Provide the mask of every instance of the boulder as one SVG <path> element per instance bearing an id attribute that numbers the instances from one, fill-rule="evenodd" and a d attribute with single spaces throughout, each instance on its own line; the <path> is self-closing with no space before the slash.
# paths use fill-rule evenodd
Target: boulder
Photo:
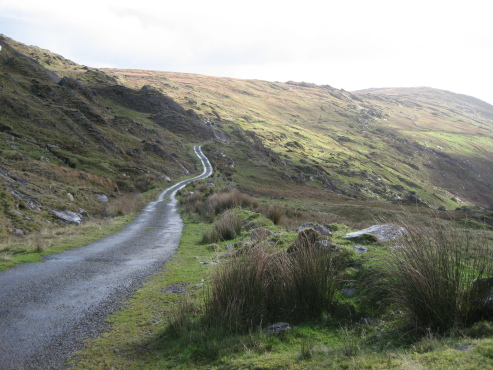
<path id="1" fill-rule="evenodd" d="M 350 233 L 346 234 L 345 237 L 347 239 L 360 239 L 363 235 L 368 234 L 374 235 L 379 242 L 384 242 L 396 239 L 404 234 L 406 230 L 400 226 L 388 224 L 381 225 L 374 225 L 368 228 Z"/>
<path id="2" fill-rule="evenodd" d="M 80 215 L 70 211 L 66 210 L 62 211 L 56 210 L 51 210 L 50 213 L 59 219 L 68 223 L 76 224 L 80 224 L 82 220 L 82 218 Z"/>
<path id="3" fill-rule="evenodd" d="M 332 232 L 326 227 L 321 225 L 310 222 L 306 222 L 299 227 L 298 227 L 296 231 L 299 232 L 304 229 L 310 227 L 311 227 L 321 234 L 321 235 L 328 236 L 332 236 Z"/>
<path id="4" fill-rule="evenodd" d="M 96 196 L 100 201 L 104 202 L 108 202 L 109 200 L 107 196 L 103 194 L 99 194 L 101 195 L 96 195 Z"/>
<path id="5" fill-rule="evenodd" d="M 292 329 L 292 328 L 289 323 L 281 322 L 272 325 L 264 329 L 263 328 L 263 332 L 274 335 L 279 335 L 284 332 Z"/>
<path id="6" fill-rule="evenodd" d="M 275 234 L 271 231 L 263 228 L 257 228 L 253 230 L 252 231 L 250 237 L 251 241 L 255 243 L 260 242 L 265 240 L 273 234 Z"/>
<path id="7" fill-rule="evenodd" d="M 353 246 L 353 248 L 356 252 L 357 253 L 360 255 L 366 253 L 368 251 L 368 247 L 360 245 L 357 245 Z"/>
<path id="8" fill-rule="evenodd" d="M 296 252 L 306 248 L 321 247 L 321 246 L 325 247 L 324 242 L 328 248 L 332 246 L 329 240 L 330 236 L 323 234 L 316 229 L 312 225 L 298 230 L 299 230 L 297 239 L 287 250 L 288 253 Z"/>

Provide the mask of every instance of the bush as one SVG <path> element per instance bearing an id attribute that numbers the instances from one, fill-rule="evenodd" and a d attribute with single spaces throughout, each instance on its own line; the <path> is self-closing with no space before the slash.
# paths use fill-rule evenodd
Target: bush
<path id="1" fill-rule="evenodd" d="M 240 255 L 227 264 L 218 269 L 212 280 L 212 286 L 206 301 L 206 317 L 210 325 L 223 327 L 232 332 L 251 330 L 259 326 L 281 320 L 298 322 L 318 316 L 325 312 L 331 311 L 334 305 L 334 295 L 338 289 L 339 277 L 347 265 L 349 253 L 311 248 L 295 253 L 286 253 L 268 254 L 264 248 L 252 248 L 247 254 Z"/>
<path id="2" fill-rule="evenodd" d="M 251 209 L 256 208 L 256 204 L 248 195 L 244 194 L 237 190 L 229 188 L 225 188 L 218 192 L 211 195 L 207 200 L 205 209 L 206 215 L 212 218 L 217 215 L 226 210 L 235 208 L 240 207 L 249 208 Z"/>
<path id="3" fill-rule="evenodd" d="M 404 309 L 418 328 L 442 333 L 454 327 L 464 327 L 489 316 L 492 308 L 491 296 L 493 287 L 493 262 L 486 238 L 476 237 L 466 230 L 456 229 L 444 226 L 426 227 L 410 222 L 403 225 L 408 231 L 401 241 L 403 247 L 393 251 L 386 264 L 388 279 L 386 287 L 392 300 Z"/>
<path id="4" fill-rule="evenodd" d="M 212 222 L 217 215 L 226 210 L 239 207 L 252 209 L 252 210 L 258 207 L 258 203 L 254 201 L 247 195 L 235 189 L 225 188 L 215 192 L 204 185 L 199 184 L 196 187 L 194 192 L 180 198 L 180 204 L 186 213 L 191 214 L 195 213 L 199 214 L 202 219 L 208 222 Z"/>
<path id="5" fill-rule="evenodd" d="M 125 215 L 132 213 L 138 212 L 147 204 L 146 200 L 142 197 L 131 195 L 125 195 L 120 197 L 112 199 L 106 206 L 105 213 L 111 215 L 116 215 L 120 216 Z"/>
<path id="6" fill-rule="evenodd" d="M 205 244 L 221 242 L 221 241 L 234 239 L 238 235 L 240 234 L 242 229 L 243 221 L 242 217 L 233 210 L 228 210 L 222 214 L 220 218 L 216 221 L 212 229 L 212 230 L 204 232 L 202 239 L 202 243 Z"/>
<path id="7" fill-rule="evenodd" d="M 280 225 L 282 222 L 284 215 L 284 211 L 280 206 L 274 205 L 269 205 L 264 212 L 263 212 L 266 217 L 267 218 L 271 220 L 275 225 Z"/>

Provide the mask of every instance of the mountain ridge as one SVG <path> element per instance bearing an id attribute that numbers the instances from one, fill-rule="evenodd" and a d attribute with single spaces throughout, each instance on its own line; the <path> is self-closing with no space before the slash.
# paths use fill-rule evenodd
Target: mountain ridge
<path id="1" fill-rule="evenodd" d="M 124 195 L 151 190 L 196 169 L 187 143 L 208 142 L 221 176 L 246 192 L 282 197 L 313 193 L 314 198 L 386 202 L 401 204 L 420 204 L 427 207 L 451 209 L 475 205 L 486 207 L 492 206 L 493 162 L 493 106 L 472 97 L 431 88 L 371 89 L 353 92 L 305 82 L 274 82 L 258 80 L 243 80 L 173 72 L 94 68 L 79 65 L 47 50 L 24 45 L 1 35 L 0 68 L 0 121 L 3 209 L 2 214 L 3 236 L 22 228 L 26 233 L 38 229 L 44 221 L 57 222 L 49 214 L 50 209 L 87 209 L 90 214 L 105 214 L 105 205 L 100 203 L 96 195 L 106 193 L 112 201 Z M 37 204 L 35 211 L 29 204 Z"/>

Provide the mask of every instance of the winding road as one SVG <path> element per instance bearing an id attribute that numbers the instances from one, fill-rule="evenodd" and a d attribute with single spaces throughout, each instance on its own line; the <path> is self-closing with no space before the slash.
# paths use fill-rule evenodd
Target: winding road
<path id="1" fill-rule="evenodd" d="M 0 273 L 0 369 L 63 369 L 67 357 L 81 346 L 81 340 L 98 333 L 105 324 L 105 318 L 121 307 L 121 303 L 152 275 L 161 269 L 179 245 L 183 226 L 177 207 L 176 192 L 192 181 L 210 176 L 212 172 L 212 166 L 198 145 L 193 148 L 204 169 L 201 175 L 178 183 L 162 192 L 156 201 L 148 204 L 135 221 L 119 232 L 80 248 L 49 256 L 41 263 L 23 264 Z"/>

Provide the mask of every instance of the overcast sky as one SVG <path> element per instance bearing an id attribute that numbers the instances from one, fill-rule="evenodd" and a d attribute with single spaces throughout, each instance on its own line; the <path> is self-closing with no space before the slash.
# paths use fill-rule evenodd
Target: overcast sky
<path id="1" fill-rule="evenodd" d="M 329 85 L 350 91 L 375 87 L 399 87 L 428 86 L 474 96 L 493 104 L 493 29 L 489 2 L 485 0 L 412 0 L 304 0 L 294 1 L 262 0 L 237 1 L 227 0 L 133 0 L 91 0 L 79 1 L 57 0 L 0 0 L 0 33 L 24 43 L 48 49 L 80 64 L 97 67 L 132 68 L 195 73 L 215 76 L 282 81 L 302 81 Z"/>

